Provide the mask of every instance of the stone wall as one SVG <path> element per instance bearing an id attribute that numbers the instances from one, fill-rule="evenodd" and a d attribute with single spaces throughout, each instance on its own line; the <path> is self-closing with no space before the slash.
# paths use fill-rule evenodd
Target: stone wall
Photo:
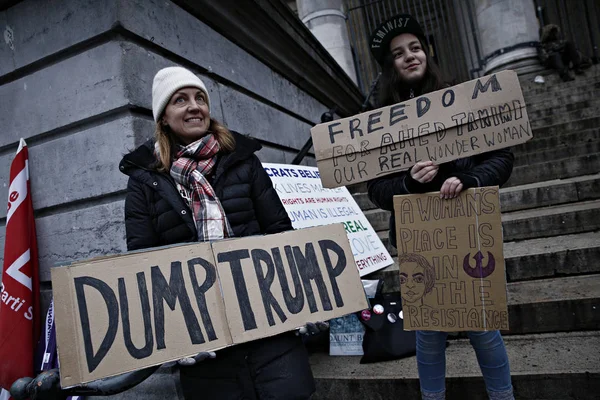
<path id="1" fill-rule="evenodd" d="M 346 114 L 358 109 L 361 103 L 359 91 L 289 9 L 259 1 L 236 2 L 141 0 L 36 0 L 10 1 L 0 0 L 0 171 L 0 199 L 7 199 L 10 165 L 21 137 L 27 141 L 30 151 L 31 184 L 37 227 L 44 314 L 51 297 L 50 268 L 62 263 L 126 251 L 123 209 L 127 178 L 117 170 L 121 157 L 152 136 L 151 88 L 154 75 L 160 68 L 178 64 L 193 70 L 204 80 L 210 93 L 212 115 L 232 129 L 253 136 L 264 145 L 258 156 L 264 162 L 290 162 L 309 137 L 309 130 L 325 111 L 338 103 Z M 124 394 L 120 398 L 171 398 L 177 396 L 171 369 L 163 368 L 143 385 Z M 226 13 L 242 13 L 263 16 L 269 24 L 254 18 L 245 18 L 249 26 L 236 20 L 234 30 Z M 4 208 L 0 212 L 0 258 L 3 253 L 6 212 Z M 273 53 L 272 46 L 289 50 L 289 54 Z M 314 164 L 314 158 L 310 156 L 303 163 Z M 262 24 L 260 32 L 250 24 Z"/>
<path id="2" fill-rule="evenodd" d="M 212 114 L 232 129 L 259 139 L 264 147 L 258 156 L 265 162 L 289 162 L 309 136 L 309 129 L 328 108 L 265 64 L 178 6 L 168 1 L 143 0 L 131 1 L 56 0 L 40 2 L 27 0 L 0 12 L 0 28 L 11 31 L 12 40 L 0 44 L 0 168 L 0 198 L 7 198 L 9 167 L 20 137 L 25 138 L 29 145 L 32 192 L 37 219 L 41 280 L 49 282 L 49 269 L 58 263 L 124 251 L 123 201 L 126 178 L 117 169 L 121 156 L 152 136 L 151 87 L 155 72 L 165 66 L 180 64 L 199 74 L 207 85 L 211 96 Z M 2 208 L 0 215 L 2 226 L 7 212 Z M 4 243 L 2 231 L 0 243 Z"/>

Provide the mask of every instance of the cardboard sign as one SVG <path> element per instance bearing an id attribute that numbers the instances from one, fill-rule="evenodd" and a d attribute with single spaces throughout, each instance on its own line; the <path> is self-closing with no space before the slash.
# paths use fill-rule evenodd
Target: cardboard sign
<path id="1" fill-rule="evenodd" d="M 437 164 L 522 143 L 532 138 L 532 134 L 519 81 L 514 71 L 503 71 L 496 74 L 480 78 L 409 100 L 405 102 L 363 113 L 355 116 L 318 125 L 311 129 L 317 162 L 323 186 L 330 188 L 353 184 L 408 169 L 419 161 L 430 160 Z"/>
<path id="2" fill-rule="evenodd" d="M 338 224 L 284 233 L 157 249 L 98 259 L 52 269 L 52 279 L 56 313 L 56 324 L 62 388 L 178 359 L 204 351 L 213 351 L 231 345 L 274 335 L 297 328 L 308 322 L 323 321 L 363 309 L 368 306 L 357 270 L 353 267 L 351 251 L 343 226 Z"/>
<path id="3" fill-rule="evenodd" d="M 347 188 L 343 187 L 333 189 L 323 188 L 318 169 L 314 167 L 278 164 L 263 163 L 263 167 L 271 179 L 274 187 L 296 229 L 338 223 L 343 224 L 350 243 L 355 262 L 361 277 L 393 264 L 392 258 Z"/>
<path id="4" fill-rule="evenodd" d="M 405 330 L 474 331 L 508 329 L 508 317 L 505 266 L 503 254 L 503 241 L 498 186 L 465 190 L 456 199 L 441 200 L 438 192 L 414 195 L 395 196 L 394 201 L 404 324 Z"/>

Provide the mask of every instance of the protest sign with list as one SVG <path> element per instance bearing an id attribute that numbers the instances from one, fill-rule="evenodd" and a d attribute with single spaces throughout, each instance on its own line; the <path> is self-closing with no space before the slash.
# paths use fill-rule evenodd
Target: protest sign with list
<path id="1" fill-rule="evenodd" d="M 270 177 L 277 192 L 293 224 L 295 229 L 338 223 L 342 223 L 346 231 L 360 276 L 363 276 L 392 264 L 392 258 L 349 191 L 344 187 L 330 189 L 322 187 L 319 171 L 316 167 L 263 163 L 263 167 Z"/>

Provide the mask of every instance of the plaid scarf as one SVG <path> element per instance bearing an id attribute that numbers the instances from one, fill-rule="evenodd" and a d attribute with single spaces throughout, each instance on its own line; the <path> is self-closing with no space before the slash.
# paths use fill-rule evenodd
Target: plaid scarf
<path id="1" fill-rule="evenodd" d="M 216 156 L 220 149 L 220 145 L 211 133 L 186 146 L 181 146 L 171 167 L 170 174 L 176 182 L 185 188 L 190 196 L 189 205 L 192 210 L 197 230 L 198 240 L 200 242 L 232 237 L 233 233 L 221 204 L 212 187 L 206 178 L 211 172 L 216 162 Z"/>

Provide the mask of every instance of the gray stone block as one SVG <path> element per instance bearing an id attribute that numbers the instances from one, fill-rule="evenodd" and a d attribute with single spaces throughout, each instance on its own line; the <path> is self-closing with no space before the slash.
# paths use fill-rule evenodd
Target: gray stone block
<path id="1" fill-rule="evenodd" d="M 117 0 L 98 1 L 92 0 L 59 0 L 33 1 L 29 0 L 20 2 L 12 7 L 0 12 L 0 25 L 4 31 L 6 27 L 10 27 L 13 33 L 13 49 L 9 48 L 3 41 L 0 47 L 0 76 L 27 65 L 109 30 L 117 18 Z"/>
<path id="2" fill-rule="evenodd" d="M 259 150 L 256 154 L 262 163 L 281 163 L 285 164 L 289 156 L 287 152 L 281 149 L 267 146 L 263 146 L 261 150 Z"/>
<path id="3" fill-rule="evenodd" d="M 123 155 L 135 147 L 135 132 L 134 119 L 140 119 L 139 124 L 146 126 L 144 131 L 152 130 L 152 123 L 146 119 L 124 115 L 122 118 L 93 126 L 81 131 L 75 131 L 67 136 L 62 136 L 54 140 L 41 142 L 29 148 L 29 166 L 34 209 L 36 210 L 91 198 L 99 197 L 125 189 L 127 177 L 119 171 L 118 165 Z M 0 157 L 0 199 L 8 199 L 9 171 L 8 166 L 14 157 L 14 152 Z M 0 218 L 6 217 L 6 209 L 1 209 Z"/>
<path id="4" fill-rule="evenodd" d="M 149 40 L 175 54 L 186 59 L 213 74 L 242 88 L 307 119 L 317 122 L 321 114 L 326 111 L 326 107 L 260 61 L 184 10 L 169 1 L 147 0 L 126 1 L 121 0 L 119 4 L 120 10 L 119 20 L 124 27 L 139 36 Z M 163 17 L 168 14 L 176 23 L 169 23 L 169 19 Z"/>
<path id="5" fill-rule="evenodd" d="M 3 133 L 0 137 L 0 147 L 19 142 L 19 138 L 28 138 L 40 135 L 115 109 L 127 105 L 128 100 L 123 89 L 123 76 L 121 68 L 122 48 L 118 42 L 110 42 L 49 66 L 17 80 L 0 86 L 0 124 L 3 128 Z"/>
<path id="6" fill-rule="evenodd" d="M 95 205 L 85 208 L 70 210 L 36 219 L 40 269 L 40 280 L 44 282 L 50 280 L 50 269 L 63 263 L 78 261 L 110 254 L 119 254 L 126 251 L 124 216 L 124 201 L 120 200 L 111 203 Z M 3 225 L 0 229 L 0 253 L 3 259 L 4 249 L 5 228 Z"/>
<path id="7" fill-rule="evenodd" d="M 161 69 L 166 67 L 178 65 L 178 64 L 158 54 L 130 42 L 122 42 L 122 75 L 125 87 L 126 96 L 130 104 L 147 109 L 152 111 L 152 85 L 155 74 Z M 193 70 L 205 84 L 209 93 L 211 105 L 211 116 L 219 121 L 223 120 L 222 109 L 219 90 L 217 83 L 210 78 Z"/>
<path id="8" fill-rule="evenodd" d="M 254 96 L 250 96 L 231 87 L 216 83 L 205 76 L 199 75 L 207 85 L 211 99 L 211 115 L 226 124 L 229 128 L 265 141 L 300 148 L 308 138 L 310 134 L 310 125 L 261 101 Z M 131 103 L 151 110 L 151 83 L 155 73 L 161 68 L 174 64 L 170 61 L 157 54 L 130 43 L 122 43 L 124 80 L 128 98 Z"/>
<path id="9" fill-rule="evenodd" d="M 248 134 L 252 136 L 268 142 L 276 143 L 299 150 L 310 136 L 310 130 L 312 126 L 253 98 L 223 85 L 219 85 L 224 116 L 224 121 L 229 128 L 244 134 Z"/>
<path id="10" fill-rule="evenodd" d="M 515 257 L 506 259 L 507 279 L 510 281 L 514 281 L 583 274 L 596 274 L 600 273 L 600 246 L 583 248 Z M 573 240 L 577 240 L 576 235 L 572 235 Z"/>

